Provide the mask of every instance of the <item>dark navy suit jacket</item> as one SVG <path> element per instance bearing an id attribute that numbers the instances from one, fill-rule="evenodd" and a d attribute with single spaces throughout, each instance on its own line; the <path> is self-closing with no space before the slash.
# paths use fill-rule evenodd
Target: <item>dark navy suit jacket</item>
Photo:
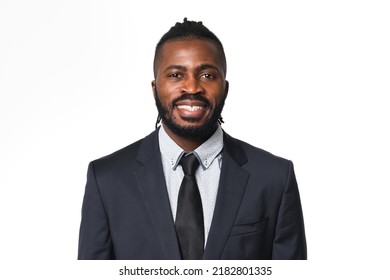
<path id="1" fill-rule="evenodd" d="M 180 259 L 180 253 L 164 177 L 158 141 L 157 130 L 145 138 L 110 155 L 90 163 L 82 210 L 82 218 L 80 230 L 78 259 Z M 306 259 L 306 243 L 300 199 L 292 162 L 276 156 L 231 137 L 224 132 L 224 143 L 221 175 L 214 214 L 203 259 Z"/>

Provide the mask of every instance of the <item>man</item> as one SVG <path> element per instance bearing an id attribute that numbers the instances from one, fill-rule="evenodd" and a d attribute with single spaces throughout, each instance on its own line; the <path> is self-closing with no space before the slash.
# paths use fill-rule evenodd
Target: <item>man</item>
<path id="1" fill-rule="evenodd" d="M 221 129 L 221 114 L 228 91 L 228 83 L 226 79 L 226 60 L 222 44 L 217 37 L 200 22 L 186 21 L 177 23 L 160 40 L 155 50 L 153 91 L 159 114 L 156 127 L 161 120 L 163 124 L 148 136 L 119 151 L 90 163 L 82 211 L 79 246 L 79 259 L 306 259 L 306 242 L 299 194 L 291 161 L 283 159 L 231 137 Z"/>

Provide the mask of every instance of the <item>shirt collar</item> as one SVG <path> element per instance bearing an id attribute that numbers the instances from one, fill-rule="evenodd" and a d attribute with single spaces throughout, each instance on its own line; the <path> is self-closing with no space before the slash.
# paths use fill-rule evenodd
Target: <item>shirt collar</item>
<path id="1" fill-rule="evenodd" d="M 212 163 L 217 156 L 221 153 L 223 146 L 223 133 L 222 129 L 219 125 L 218 127 L 212 136 L 201 145 L 194 151 L 192 152 L 199 160 L 201 165 L 204 170 L 208 168 Z M 185 151 L 173 141 L 165 131 L 162 125 L 159 131 L 159 140 L 160 150 L 164 157 L 169 160 L 169 164 L 174 171 L 179 163 L 179 162 Z"/>

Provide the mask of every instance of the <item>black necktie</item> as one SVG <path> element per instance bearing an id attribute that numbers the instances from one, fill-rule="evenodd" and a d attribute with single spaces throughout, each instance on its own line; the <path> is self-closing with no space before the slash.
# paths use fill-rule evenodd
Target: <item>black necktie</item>
<path id="1" fill-rule="evenodd" d="M 195 176 L 195 172 L 199 165 L 199 160 L 192 154 L 187 156 L 183 156 L 180 161 L 180 165 L 181 165 L 185 174 L 179 190 L 178 202 L 175 225 L 180 247 L 181 254 L 183 259 L 201 259 L 204 251 L 204 228 L 202 204 L 200 195 Z"/>

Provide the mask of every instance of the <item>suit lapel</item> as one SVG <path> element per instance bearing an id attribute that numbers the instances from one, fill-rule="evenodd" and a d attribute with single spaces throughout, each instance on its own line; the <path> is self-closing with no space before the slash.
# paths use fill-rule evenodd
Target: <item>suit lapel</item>
<path id="1" fill-rule="evenodd" d="M 240 167 L 248 161 L 244 151 L 237 141 L 225 133 L 224 136 L 224 146 L 222 166 L 219 186 L 215 209 L 206 247 L 203 259 L 220 259 L 222 253 L 229 236 L 240 206 L 241 201 L 246 188 L 249 176 L 249 173 Z"/>
<path id="2" fill-rule="evenodd" d="M 139 189 L 156 233 L 159 239 L 167 259 L 180 259 L 180 253 L 169 202 L 169 198 L 167 192 L 159 148 L 158 141 L 158 135 L 157 130 L 149 136 L 145 138 L 141 145 L 136 159 L 141 163 L 141 167 L 134 171 L 138 182 Z"/>

